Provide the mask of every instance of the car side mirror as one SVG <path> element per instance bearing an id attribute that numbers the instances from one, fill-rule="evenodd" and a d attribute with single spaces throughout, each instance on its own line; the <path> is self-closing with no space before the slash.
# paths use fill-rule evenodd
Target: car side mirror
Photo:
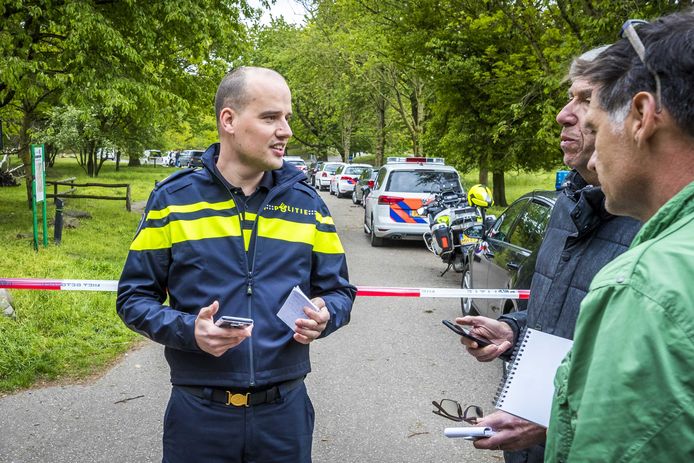
<path id="1" fill-rule="evenodd" d="M 478 224 L 467 228 L 463 231 L 464 235 L 465 235 L 470 238 L 477 239 L 482 239 L 485 231 L 484 227 L 482 224 Z"/>

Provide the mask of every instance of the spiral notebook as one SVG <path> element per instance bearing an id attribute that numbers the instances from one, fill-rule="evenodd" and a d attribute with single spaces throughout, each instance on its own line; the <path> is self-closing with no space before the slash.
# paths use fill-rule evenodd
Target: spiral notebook
<path id="1" fill-rule="evenodd" d="M 573 344 L 571 340 L 528 328 L 525 333 L 513 356 L 512 362 L 507 375 L 500 385 L 495 402 L 495 407 L 499 409 L 546 427 L 548 427 L 554 390 L 554 379 L 557 368 Z"/>

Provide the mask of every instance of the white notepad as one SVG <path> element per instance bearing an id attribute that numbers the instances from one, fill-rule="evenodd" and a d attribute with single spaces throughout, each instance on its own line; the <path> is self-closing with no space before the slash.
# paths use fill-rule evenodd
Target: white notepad
<path id="1" fill-rule="evenodd" d="M 558 367 L 573 344 L 571 340 L 531 329 L 526 329 L 523 339 L 515 353 L 505 381 L 500 385 L 496 400 L 495 406 L 499 409 L 546 427 L 548 427 L 554 390 L 554 377 Z"/>
<path id="2" fill-rule="evenodd" d="M 290 293 L 277 314 L 277 315 L 290 329 L 294 330 L 296 320 L 300 318 L 306 319 L 308 318 L 304 312 L 304 307 L 309 307 L 318 312 L 319 310 L 303 292 L 298 286 L 295 286 Z"/>

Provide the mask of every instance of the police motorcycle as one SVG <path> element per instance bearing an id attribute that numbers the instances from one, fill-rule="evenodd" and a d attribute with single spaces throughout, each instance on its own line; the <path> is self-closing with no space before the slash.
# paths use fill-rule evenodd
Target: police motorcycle
<path id="1" fill-rule="evenodd" d="M 429 198 L 417 212 L 421 215 L 427 217 L 430 230 L 423 234 L 424 241 L 428 249 L 442 260 L 447 266 L 440 276 L 444 275 L 451 268 L 460 273 L 464 270 L 465 262 L 469 247 L 474 246 L 478 238 L 473 232 L 469 237 L 465 230 L 473 230 L 474 226 L 485 220 L 485 209 L 493 205 L 493 201 L 490 189 L 484 185 L 478 184 L 469 189 L 467 198 L 462 194 L 449 190 L 436 193 Z"/>

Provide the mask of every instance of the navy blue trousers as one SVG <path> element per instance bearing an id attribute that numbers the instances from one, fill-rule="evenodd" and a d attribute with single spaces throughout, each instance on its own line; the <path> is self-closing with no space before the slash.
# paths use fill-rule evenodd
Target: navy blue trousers
<path id="1" fill-rule="evenodd" d="M 304 383 L 288 392 L 276 402 L 247 407 L 233 407 L 199 398 L 174 385 L 164 418 L 163 449 L 163 463 L 310 463 L 314 422 L 314 410 Z"/>

